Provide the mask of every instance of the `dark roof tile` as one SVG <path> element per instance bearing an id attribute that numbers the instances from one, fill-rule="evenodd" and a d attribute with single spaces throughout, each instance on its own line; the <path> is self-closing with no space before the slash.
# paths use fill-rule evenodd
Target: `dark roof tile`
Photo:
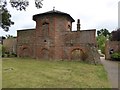
<path id="1" fill-rule="evenodd" d="M 33 16 L 33 20 L 35 21 L 37 17 L 41 16 L 42 15 L 55 14 L 65 15 L 66 16 L 70 18 L 72 22 L 76 21 L 68 14 L 60 11 L 54 10 L 50 11 L 47 12 L 34 15 Z"/>

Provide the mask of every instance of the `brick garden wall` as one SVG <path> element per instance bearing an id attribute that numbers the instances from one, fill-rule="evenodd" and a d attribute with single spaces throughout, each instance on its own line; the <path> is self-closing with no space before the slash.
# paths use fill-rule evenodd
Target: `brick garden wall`
<path id="1" fill-rule="evenodd" d="M 18 57 L 31 57 L 35 58 L 35 49 L 34 51 L 35 45 L 35 30 L 33 29 L 29 29 L 25 30 L 18 30 L 17 35 L 17 53 Z"/>
<path id="2" fill-rule="evenodd" d="M 3 41 L 3 45 L 5 48 L 5 52 L 14 53 L 16 54 L 17 52 L 16 53 L 17 49 L 17 46 L 16 48 L 17 44 L 17 39 L 15 38 L 7 38 L 9 39 L 4 39 Z"/>
<path id="3" fill-rule="evenodd" d="M 35 19 L 36 23 L 36 29 L 24 30 L 18 31 L 17 44 L 17 52 L 19 57 L 29 56 L 37 59 L 60 59 L 65 60 L 63 59 L 72 60 L 73 58 L 77 59 L 81 59 L 84 57 L 80 57 L 84 54 L 86 54 L 87 59 L 85 60 L 91 61 L 96 59 L 100 59 L 93 56 L 94 53 L 97 57 L 96 40 L 96 36 L 95 38 L 96 31 L 95 29 L 89 30 L 72 31 L 72 22 L 70 18 L 67 17 L 69 16 L 58 14 L 53 14 L 49 15 L 45 14 L 46 15 L 40 16 Z M 72 55 L 76 53 L 80 54 L 79 55 L 75 57 L 76 56 Z M 96 49 L 93 49 L 94 48 Z"/>
<path id="4" fill-rule="evenodd" d="M 105 48 L 105 58 L 107 59 L 111 59 L 110 50 L 113 49 L 115 51 L 113 52 L 118 52 L 119 51 L 120 53 L 120 41 L 108 41 L 110 40 L 106 41 Z"/>

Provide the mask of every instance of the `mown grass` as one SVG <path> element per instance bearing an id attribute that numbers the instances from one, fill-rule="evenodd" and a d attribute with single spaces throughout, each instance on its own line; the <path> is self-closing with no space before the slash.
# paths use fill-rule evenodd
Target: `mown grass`
<path id="1" fill-rule="evenodd" d="M 78 62 L 74 61 L 57 61 L 39 60 L 30 59 L 12 58 L 3 58 L 2 62 L 3 64 L 2 71 L 3 77 L 2 82 L 3 88 L 110 88 L 109 81 L 108 83 L 107 75 L 102 65 L 94 65 L 83 63 Z"/>

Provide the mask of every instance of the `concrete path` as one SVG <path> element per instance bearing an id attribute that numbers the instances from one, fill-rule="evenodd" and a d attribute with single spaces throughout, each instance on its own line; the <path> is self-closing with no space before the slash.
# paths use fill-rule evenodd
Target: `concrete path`
<path id="1" fill-rule="evenodd" d="M 120 77 L 118 78 L 118 76 L 120 76 L 120 62 L 117 61 L 108 61 L 108 60 L 105 60 L 105 58 L 104 57 L 101 57 L 101 61 L 104 66 L 105 70 L 107 71 L 108 74 L 108 78 L 111 84 L 112 88 L 118 88 L 119 87 L 120 90 L 120 85 L 119 85 L 120 84 Z M 119 81 L 118 81 L 119 78 Z M 119 82 L 119 83 L 118 83 Z"/>

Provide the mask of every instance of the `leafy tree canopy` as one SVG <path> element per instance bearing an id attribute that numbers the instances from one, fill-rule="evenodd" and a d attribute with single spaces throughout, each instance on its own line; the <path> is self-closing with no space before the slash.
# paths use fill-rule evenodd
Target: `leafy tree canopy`
<path id="1" fill-rule="evenodd" d="M 6 7 L 7 6 L 7 2 L 5 1 L 1 3 L 0 8 L 0 18 L 1 16 L 0 23 L 0 27 L 4 29 L 6 31 L 8 31 L 10 26 L 14 24 L 14 23 L 15 22 L 11 21 L 10 17 L 11 19 L 11 14 L 9 12 Z"/>
<path id="2" fill-rule="evenodd" d="M 102 30 L 98 30 L 97 33 L 97 38 L 98 50 L 99 48 L 104 55 L 105 52 L 105 46 L 106 38 L 107 40 L 110 36 L 110 32 L 106 29 L 100 29 Z"/>
<path id="3" fill-rule="evenodd" d="M 26 8 L 29 4 L 29 1 L 27 0 L 10 0 L 11 5 L 13 8 L 17 8 L 16 9 L 21 11 L 22 10 L 26 10 Z M 43 6 L 42 1 L 44 0 L 35 0 L 35 7 L 39 9 L 40 8 L 42 8 L 42 4 Z"/>
<path id="4" fill-rule="evenodd" d="M 97 33 L 98 36 L 102 35 L 106 37 L 110 35 L 110 32 L 106 29 L 100 29 L 102 30 L 98 30 Z"/>
<path id="5" fill-rule="evenodd" d="M 6 39 L 13 38 L 17 38 L 15 36 L 11 35 L 7 34 L 9 35 L 6 35 Z"/>
<path id="6" fill-rule="evenodd" d="M 4 29 L 4 31 L 9 31 L 9 27 L 15 23 L 12 21 L 11 21 L 10 17 L 11 19 L 11 14 L 10 13 L 6 7 L 7 5 L 7 1 L 5 0 L 1 0 L 3 1 L 0 0 L 0 23 L 0 27 Z M 27 0 L 10 0 L 11 7 L 16 8 L 18 10 L 23 11 L 21 10 L 26 10 L 26 8 L 29 4 L 29 1 Z M 43 6 L 42 1 L 44 0 L 35 0 L 35 7 L 39 8 L 37 9 L 42 8 L 42 4 Z"/>
<path id="7" fill-rule="evenodd" d="M 99 35 L 101 36 L 97 36 L 97 39 L 98 49 L 101 50 L 101 51 L 104 55 L 105 51 L 105 44 L 107 37 L 103 36 L 105 35 Z"/>

